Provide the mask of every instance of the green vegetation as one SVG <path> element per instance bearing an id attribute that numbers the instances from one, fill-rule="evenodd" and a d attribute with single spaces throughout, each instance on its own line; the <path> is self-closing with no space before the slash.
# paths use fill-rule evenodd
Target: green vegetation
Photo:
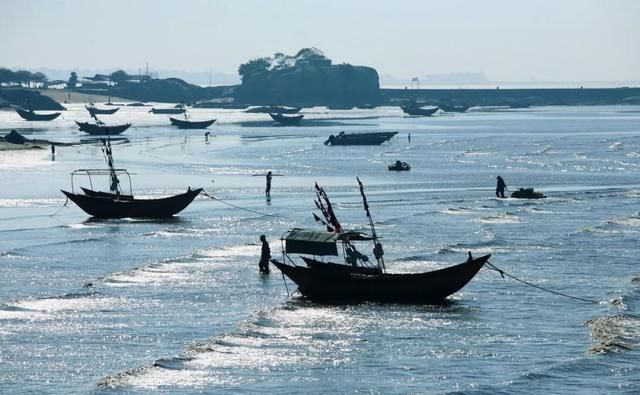
<path id="1" fill-rule="evenodd" d="M 244 84 L 245 79 L 258 74 L 271 72 L 284 71 L 290 69 L 309 67 L 326 67 L 331 66 L 332 61 L 323 54 L 319 49 L 313 47 L 301 49 L 295 56 L 289 56 L 282 53 L 277 53 L 272 57 L 264 57 L 254 59 L 240 65 L 238 71 Z"/>
<path id="2" fill-rule="evenodd" d="M 44 87 L 48 79 L 46 75 L 40 72 L 33 73 L 26 70 L 21 70 L 13 71 L 7 68 L 0 68 L 0 86 L 7 87 L 20 87 L 37 88 Z"/>

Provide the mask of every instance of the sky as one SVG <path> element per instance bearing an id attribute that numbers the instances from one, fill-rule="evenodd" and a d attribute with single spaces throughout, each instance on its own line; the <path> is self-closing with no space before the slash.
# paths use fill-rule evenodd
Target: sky
<path id="1" fill-rule="evenodd" d="M 35 69 L 124 69 L 130 72 L 144 71 L 148 62 L 150 70 L 208 71 L 235 74 L 239 65 L 247 60 L 280 52 L 292 54 L 305 47 L 317 47 L 336 63 L 373 66 L 381 74 L 404 78 L 434 74 L 481 72 L 491 81 L 640 81 L 640 0 L 540 0 L 532 1 L 500 0 L 465 1 L 455 0 L 334 0 L 209 0 L 90 0 L 0 0 L 0 67 Z"/>

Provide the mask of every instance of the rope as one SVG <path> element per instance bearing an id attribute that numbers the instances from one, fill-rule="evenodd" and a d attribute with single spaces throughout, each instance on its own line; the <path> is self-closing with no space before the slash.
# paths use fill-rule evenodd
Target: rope
<path id="1" fill-rule="evenodd" d="M 282 278 L 286 288 L 287 293 L 287 297 L 290 297 L 290 292 L 289 292 L 287 283 L 285 277 L 284 273 L 280 273 L 282 274 Z"/>
<path id="2" fill-rule="evenodd" d="M 581 301 L 595 304 L 599 304 L 600 302 L 595 300 L 584 298 L 577 297 L 556 291 L 551 290 L 531 283 L 521 279 L 509 274 L 498 268 L 491 263 L 487 261 L 486 265 L 492 270 L 499 272 L 503 279 L 505 275 L 510 278 L 517 281 L 530 286 L 541 290 L 547 292 L 568 298 Z"/>
<path id="3" fill-rule="evenodd" d="M 63 208 L 67 207 L 68 201 L 69 201 L 68 197 L 67 197 L 63 205 L 54 213 L 48 216 L 52 218 L 60 212 Z"/>
<path id="4" fill-rule="evenodd" d="M 278 215 L 265 213 L 241 207 L 224 201 L 214 196 L 210 195 L 203 190 L 201 193 L 205 196 L 206 196 L 223 204 L 242 210 L 256 214 L 264 216 L 275 217 L 282 217 Z"/>

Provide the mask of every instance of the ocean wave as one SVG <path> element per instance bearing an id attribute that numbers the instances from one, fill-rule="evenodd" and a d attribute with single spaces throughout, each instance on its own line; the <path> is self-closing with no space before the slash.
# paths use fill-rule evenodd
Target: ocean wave
<path id="1" fill-rule="evenodd" d="M 446 208 L 440 211 L 441 213 L 451 215 L 470 215 L 475 213 L 477 211 L 472 208 L 460 206 L 460 207 L 455 208 L 457 207 Z"/>
<path id="2" fill-rule="evenodd" d="M 65 202 L 64 198 L 50 198 L 46 199 L 0 199 L 0 208 L 42 208 L 57 207 L 61 206 Z"/>
<path id="3" fill-rule="evenodd" d="M 623 148 L 623 146 L 622 142 L 615 142 L 608 147 L 610 151 L 618 151 Z"/>
<path id="4" fill-rule="evenodd" d="M 98 283 L 113 287 L 126 287 L 131 286 L 168 283 L 177 284 L 193 284 L 202 275 L 202 271 L 210 268 L 211 264 L 217 265 L 231 262 L 240 257 L 257 257 L 260 252 L 260 247 L 257 243 L 219 248 L 215 248 L 199 250 L 189 255 L 167 259 L 161 262 L 152 263 L 120 272 L 116 272 L 87 283 L 84 287 L 91 287 Z"/>
<path id="5" fill-rule="evenodd" d="M 502 213 L 473 219 L 473 221 L 477 223 L 492 224 L 511 224 L 518 223 L 522 222 L 522 218 L 514 214 L 510 213 Z"/>
<path id="6" fill-rule="evenodd" d="M 625 217 L 619 218 L 607 221 L 608 224 L 618 225 L 631 226 L 640 226 L 640 216 L 633 215 Z"/>
<path id="7" fill-rule="evenodd" d="M 586 324 L 590 326 L 591 330 L 591 337 L 596 343 L 589 350 L 589 352 L 598 354 L 634 350 L 640 349 L 640 317 L 622 314 L 602 317 L 587 321 Z"/>

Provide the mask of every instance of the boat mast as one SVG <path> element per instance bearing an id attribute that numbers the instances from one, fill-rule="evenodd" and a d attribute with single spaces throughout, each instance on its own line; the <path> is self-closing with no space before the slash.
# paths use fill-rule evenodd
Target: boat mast
<path id="1" fill-rule="evenodd" d="M 384 252 L 382 246 L 377 237 L 375 229 L 373 220 L 371 216 L 368 204 L 364 190 L 363 184 L 357 176 L 358 183 L 361 195 L 362 195 L 364 208 L 368 218 L 374 243 L 374 247 L 373 252 L 377 262 L 380 269 L 384 272 L 386 271 L 384 260 Z"/>
<path id="2" fill-rule="evenodd" d="M 108 166 L 110 174 L 110 192 L 116 195 L 120 195 L 120 183 L 116 173 L 113 159 L 112 154 L 110 139 L 101 138 L 103 146 L 103 152 L 107 161 Z"/>

